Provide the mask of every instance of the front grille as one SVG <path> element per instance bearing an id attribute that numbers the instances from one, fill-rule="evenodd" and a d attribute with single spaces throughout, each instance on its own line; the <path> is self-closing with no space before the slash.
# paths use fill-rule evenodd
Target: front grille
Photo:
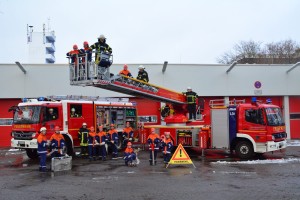
<path id="1" fill-rule="evenodd" d="M 272 135 L 276 138 L 274 139 L 283 139 L 287 137 L 287 133 L 283 132 L 274 134 Z"/>
<path id="2" fill-rule="evenodd" d="M 32 139 L 33 132 L 13 132 L 13 135 L 14 139 L 30 140 Z"/>

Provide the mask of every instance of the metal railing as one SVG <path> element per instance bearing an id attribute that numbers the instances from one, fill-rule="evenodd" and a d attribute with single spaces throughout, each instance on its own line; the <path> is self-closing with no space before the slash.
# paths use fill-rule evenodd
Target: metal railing
<path id="1" fill-rule="evenodd" d="M 94 56 L 92 56 L 88 55 L 88 53 L 84 54 L 75 55 L 67 57 L 69 60 L 70 78 L 70 82 L 84 81 L 96 79 L 104 80 L 108 80 L 110 79 L 110 75 L 109 68 L 113 62 L 113 55 L 112 55 L 108 53 L 101 52 L 96 54 L 101 56 L 98 58 Z"/>

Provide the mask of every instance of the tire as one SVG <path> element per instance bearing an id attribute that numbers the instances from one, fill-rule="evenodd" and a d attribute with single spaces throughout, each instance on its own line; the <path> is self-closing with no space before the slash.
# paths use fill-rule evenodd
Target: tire
<path id="1" fill-rule="evenodd" d="M 238 142 L 236 146 L 235 151 L 238 157 L 242 159 L 248 159 L 253 158 L 254 154 L 253 146 L 250 142 L 246 141 L 242 141 Z"/>
<path id="2" fill-rule="evenodd" d="M 70 156 L 73 156 L 73 150 L 72 143 L 68 136 L 64 136 L 65 140 L 66 153 Z"/>
<path id="3" fill-rule="evenodd" d="M 29 158 L 32 159 L 37 159 L 38 158 L 37 149 L 26 149 L 26 153 Z"/>

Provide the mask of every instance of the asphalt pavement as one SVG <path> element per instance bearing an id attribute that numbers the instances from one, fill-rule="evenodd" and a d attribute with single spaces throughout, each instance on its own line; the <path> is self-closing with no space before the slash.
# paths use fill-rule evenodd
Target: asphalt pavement
<path id="1" fill-rule="evenodd" d="M 136 167 L 128 167 L 124 165 L 123 159 L 102 161 L 91 161 L 74 156 L 72 162 L 72 170 L 59 172 L 50 172 L 42 173 L 38 171 L 38 160 L 29 160 L 24 151 L 14 151 L 7 149 L 0 149 L 0 200 L 29 199 L 75 200 L 96 199 L 144 199 L 148 200 L 161 199 L 228 199 L 232 200 L 237 199 L 284 199 L 300 199 L 300 145 L 287 146 L 286 151 L 266 154 L 249 161 L 239 159 L 227 152 L 216 150 L 205 152 L 205 157 L 201 157 L 201 152 L 187 150 L 194 165 L 170 165 L 166 170 L 160 153 L 158 157 L 158 162 L 156 166 L 149 166 L 149 151 L 139 151 L 140 164 Z M 50 166 L 50 158 L 46 163 Z"/>

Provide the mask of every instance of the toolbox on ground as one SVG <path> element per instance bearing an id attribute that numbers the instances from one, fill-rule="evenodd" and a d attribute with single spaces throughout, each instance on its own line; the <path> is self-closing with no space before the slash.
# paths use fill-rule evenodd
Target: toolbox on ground
<path id="1" fill-rule="evenodd" d="M 61 157 L 53 157 L 51 160 L 51 171 L 55 172 L 60 171 L 71 170 L 72 168 L 72 157 L 68 156 L 65 156 Z"/>

